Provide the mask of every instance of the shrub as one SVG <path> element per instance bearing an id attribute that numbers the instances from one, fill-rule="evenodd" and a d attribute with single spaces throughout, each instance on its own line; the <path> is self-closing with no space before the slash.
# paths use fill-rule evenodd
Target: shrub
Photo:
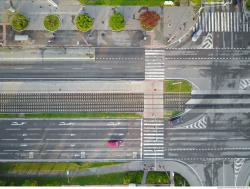
<path id="1" fill-rule="evenodd" d="M 92 18 L 89 16 L 85 14 L 81 14 L 83 15 L 78 15 L 75 20 L 75 24 L 78 29 L 82 31 L 86 31 L 90 30 L 93 25 L 94 19 L 95 18 Z"/>
<path id="2" fill-rule="evenodd" d="M 110 17 L 109 22 L 109 26 L 112 30 L 117 31 L 119 31 L 124 30 L 125 26 L 125 21 L 124 17 L 121 13 L 117 12 L 118 13 L 115 13 Z"/>
<path id="3" fill-rule="evenodd" d="M 157 25 L 159 20 L 160 20 L 160 17 L 156 12 L 152 11 L 147 11 L 145 12 L 140 15 L 140 19 L 141 25 L 145 30 L 151 30 Z"/>
<path id="4" fill-rule="evenodd" d="M 44 27 L 48 30 L 52 32 L 56 31 L 60 26 L 61 22 L 60 24 L 60 20 L 57 15 L 49 15 L 45 17 L 44 20 Z"/>
<path id="5" fill-rule="evenodd" d="M 28 25 L 28 21 L 29 22 L 27 17 L 19 13 L 18 13 L 14 15 L 13 15 L 11 19 L 11 23 L 10 23 L 13 29 L 17 31 L 21 31 L 25 29 Z"/>

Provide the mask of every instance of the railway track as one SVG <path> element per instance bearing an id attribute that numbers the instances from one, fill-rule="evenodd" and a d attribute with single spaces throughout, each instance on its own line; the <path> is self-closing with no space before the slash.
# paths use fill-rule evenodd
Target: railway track
<path id="1" fill-rule="evenodd" d="M 191 99 L 191 94 L 189 93 L 165 93 L 164 96 L 164 109 L 171 110 L 176 110 L 183 111 L 185 109 L 186 105 L 185 105 L 187 101 Z"/>
<path id="2" fill-rule="evenodd" d="M 0 101 L 1 105 L 0 108 L 0 112 L 5 113 L 28 113 L 35 112 L 33 113 L 44 112 L 143 112 L 144 106 L 144 95 L 141 93 L 91 93 L 0 93 Z"/>

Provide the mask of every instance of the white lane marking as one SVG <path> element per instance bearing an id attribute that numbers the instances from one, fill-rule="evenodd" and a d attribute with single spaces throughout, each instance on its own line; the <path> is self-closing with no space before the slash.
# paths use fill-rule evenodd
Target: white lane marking
<path id="1" fill-rule="evenodd" d="M 4 129 L 7 131 L 12 131 L 17 130 L 15 131 L 20 131 L 22 129 Z"/>
<path id="2" fill-rule="evenodd" d="M 116 135 L 119 136 L 123 136 L 125 134 L 123 133 L 108 133 L 108 136 Z"/>
<path id="3" fill-rule="evenodd" d="M 77 140 L 82 141 L 100 141 L 111 140 L 107 138 L 108 139 L 47 139 L 45 140 L 52 141 L 58 141 L 56 140 L 63 141 L 79 141 Z M 140 141 L 140 139 L 125 139 L 122 141 Z"/>
<path id="4" fill-rule="evenodd" d="M 17 139 L 0 139 L 0 140 L 5 141 L 17 141 Z"/>

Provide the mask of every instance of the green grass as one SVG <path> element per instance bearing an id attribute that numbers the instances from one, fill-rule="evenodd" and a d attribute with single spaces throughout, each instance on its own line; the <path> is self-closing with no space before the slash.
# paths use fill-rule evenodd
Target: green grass
<path id="1" fill-rule="evenodd" d="M 181 111 L 166 111 L 164 115 L 164 117 L 169 118 L 175 117 L 176 116 L 182 113 Z"/>
<path id="2" fill-rule="evenodd" d="M 22 172 L 37 171 L 41 171 L 45 172 L 50 171 L 68 171 L 66 170 L 73 171 L 77 171 L 86 169 L 91 168 L 103 166 L 107 166 L 111 165 L 120 164 L 124 162 L 100 162 L 88 163 L 90 162 L 83 163 L 71 162 L 73 163 L 56 162 L 58 163 L 48 162 L 43 162 L 41 163 L 0 163 L 0 172 L 13 172 L 18 171 Z"/>
<path id="3" fill-rule="evenodd" d="M 116 5 L 125 6 L 162 6 L 164 2 L 164 0 L 79 0 L 82 4 L 91 5 L 101 5 L 118 6 Z"/>
<path id="4" fill-rule="evenodd" d="M 250 12 L 250 0 L 246 0 L 246 7 Z"/>
<path id="5" fill-rule="evenodd" d="M 146 184 L 168 184 L 170 183 L 168 175 L 164 172 L 156 172 L 150 171 L 147 176 L 146 180 Z"/>
<path id="6" fill-rule="evenodd" d="M 185 178 L 180 175 L 181 174 L 175 173 L 174 180 L 175 182 L 175 186 L 190 186 L 190 185 Z"/>
<path id="7" fill-rule="evenodd" d="M 44 20 L 44 27 L 48 30 L 52 32 L 56 31 L 60 26 L 61 22 L 60 24 L 60 20 L 58 16 L 56 15 L 49 15 L 45 17 Z"/>
<path id="8" fill-rule="evenodd" d="M 65 177 L 50 178 L 44 177 L 27 178 L 23 177 L 24 178 L 10 177 L 0 177 L 0 185 L 9 186 L 22 186 L 26 185 L 51 186 L 73 185 L 82 185 L 80 186 L 87 185 L 126 185 L 130 183 L 140 184 L 143 174 L 142 170 L 137 172 L 132 172 L 114 173 L 102 175 L 94 175 L 90 176 L 78 177 L 69 178 L 69 183 L 67 178 Z"/>
<path id="9" fill-rule="evenodd" d="M 194 6 L 196 6 L 200 7 L 201 5 L 201 0 L 191 0 L 191 1 Z"/>
<path id="10" fill-rule="evenodd" d="M 82 113 L 47 113 L 29 114 L 0 114 L 0 118 L 142 118 L 142 115 L 138 113 L 115 113 L 117 112 L 111 113 L 97 113 L 93 112 L 93 113 L 84 112 Z"/>
<path id="11" fill-rule="evenodd" d="M 192 91 L 192 87 L 188 81 L 184 80 L 165 80 L 164 83 L 164 92 L 190 92 Z"/>
<path id="12" fill-rule="evenodd" d="M 223 0 L 207 0 L 206 2 L 208 3 L 219 2 L 223 2 Z"/>

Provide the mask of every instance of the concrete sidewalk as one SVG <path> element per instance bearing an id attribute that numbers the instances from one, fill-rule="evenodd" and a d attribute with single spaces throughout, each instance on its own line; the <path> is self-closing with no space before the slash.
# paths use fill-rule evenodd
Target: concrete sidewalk
<path id="1" fill-rule="evenodd" d="M 111 81 L 113 82 L 107 81 L 53 81 L 55 82 L 50 81 L 48 82 L 1 82 L 0 85 L 0 92 L 9 93 L 22 93 L 35 92 L 40 93 L 38 92 L 47 93 L 45 92 L 54 93 L 64 93 L 68 92 L 73 93 L 79 92 L 84 93 L 120 93 L 144 93 L 144 82 L 142 81 Z"/>

